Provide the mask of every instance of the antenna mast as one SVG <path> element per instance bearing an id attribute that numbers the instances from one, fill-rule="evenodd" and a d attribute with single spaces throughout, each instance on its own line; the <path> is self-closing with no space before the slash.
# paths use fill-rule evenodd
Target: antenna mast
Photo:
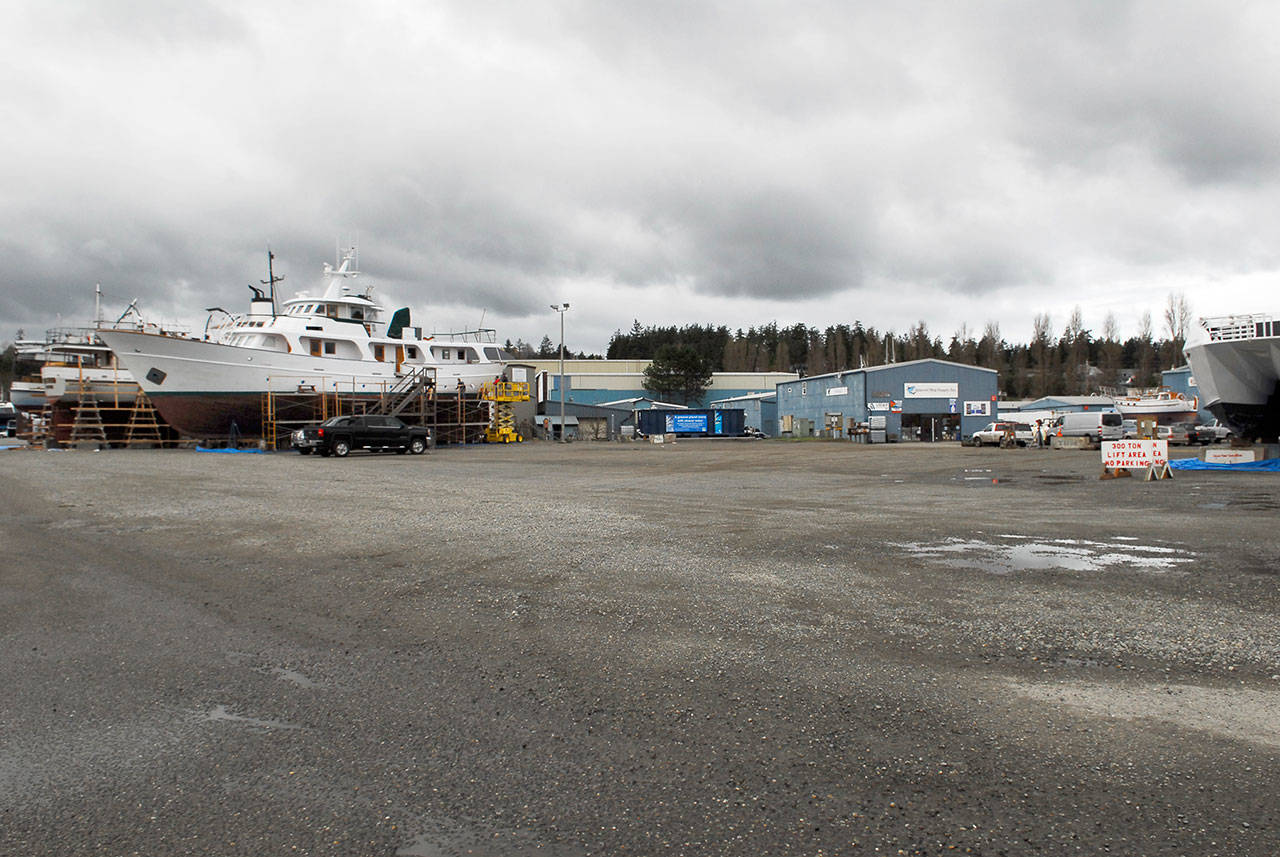
<path id="1" fill-rule="evenodd" d="M 284 280 L 284 275 L 278 277 L 274 275 L 273 268 L 274 254 L 268 246 L 268 256 L 269 278 L 267 281 L 260 281 L 261 284 L 269 286 L 270 292 L 270 297 L 273 309 L 273 317 L 278 314 L 277 298 L 275 284 Z"/>

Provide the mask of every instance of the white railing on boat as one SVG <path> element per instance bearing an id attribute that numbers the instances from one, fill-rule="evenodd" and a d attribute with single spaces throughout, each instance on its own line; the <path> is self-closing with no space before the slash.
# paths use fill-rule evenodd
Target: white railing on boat
<path id="1" fill-rule="evenodd" d="M 497 343 L 496 329 L 476 329 L 476 330 L 452 332 L 433 332 L 429 338 L 482 343 Z"/>
<path id="2" fill-rule="evenodd" d="M 1201 319 L 1201 324 L 1207 332 L 1211 341 L 1225 341 L 1242 340 L 1274 336 L 1280 336 L 1280 322 L 1276 322 L 1272 314 L 1243 314 Z"/>

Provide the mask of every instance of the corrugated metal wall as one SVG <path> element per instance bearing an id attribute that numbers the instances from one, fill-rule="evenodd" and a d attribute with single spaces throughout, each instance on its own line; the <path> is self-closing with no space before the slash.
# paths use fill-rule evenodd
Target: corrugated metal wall
<path id="1" fill-rule="evenodd" d="M 895 437 L 902 433 L 902 415 L 956 417 L 962 437 L 981 428 L 993 418 L 999 378 L 994 371 L 936 360 L 926 360 L 812 377 L 778 385 L 777 417 L 781 426 L 787 416 L 812 421 L 815 434 L 819 433 L 839 415 L 846 429 L 851 418 L 855 423 L 866 423 L 873 414 L 886 416 L 886 432 Z"/>

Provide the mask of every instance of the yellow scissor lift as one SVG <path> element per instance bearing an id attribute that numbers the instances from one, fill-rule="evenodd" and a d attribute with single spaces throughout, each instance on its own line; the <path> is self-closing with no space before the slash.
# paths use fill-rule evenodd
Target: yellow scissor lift
<path id="1" fill-rule="evenodd" d="M 524 438 L 516 431 L 513 403 L 529 400 L 529 383 L 497 380 L 483 385 L 480 390 L 481 398 L 491 403 L 491 413 L 490 424 L 485 434 L 486 443 L 501 443 L 522 442 Z"/>

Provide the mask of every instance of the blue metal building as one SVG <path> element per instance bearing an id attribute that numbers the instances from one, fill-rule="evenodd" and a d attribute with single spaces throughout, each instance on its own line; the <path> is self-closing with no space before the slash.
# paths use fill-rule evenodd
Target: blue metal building
<path id="1" fill-rule="evenodd" d="M 1199 392 L 1189 365 L 1186 365 L 1169 370 L 1162 371 L 1161 384 L 1170 390 L 1181 394 L 1185 397 L 1199 399 Z M 1214 415 L 1203 407 L 1203 402 L 1199 402 L 1201 406 L 1197 411 L 1197 424 L 1212 424 L 1215 420 Z"/>
<path id="2" fill-rule="evenodd" d="M 834 437 L 860 436 L 861 430 L 871 429 L 871 439 L 900 440 L 957 440 L 981 428 L 994 418 L 998 387 L 998 371 L 936 359 L 926 359 L 814 376 L 777 384 L 777 409 L 780 433 L 796 435 L 811 434 Z"/>
<path id="3" fill-rule="evenodd" d="M 777 417 L 777 392 L 770 392 L 720 399 L 711 402 L 710 407 L 714 409 L 740 409 L 744 411 L 745 426 L 758 429 L 767 436 L 774 437 L 778 436 Z"/>

